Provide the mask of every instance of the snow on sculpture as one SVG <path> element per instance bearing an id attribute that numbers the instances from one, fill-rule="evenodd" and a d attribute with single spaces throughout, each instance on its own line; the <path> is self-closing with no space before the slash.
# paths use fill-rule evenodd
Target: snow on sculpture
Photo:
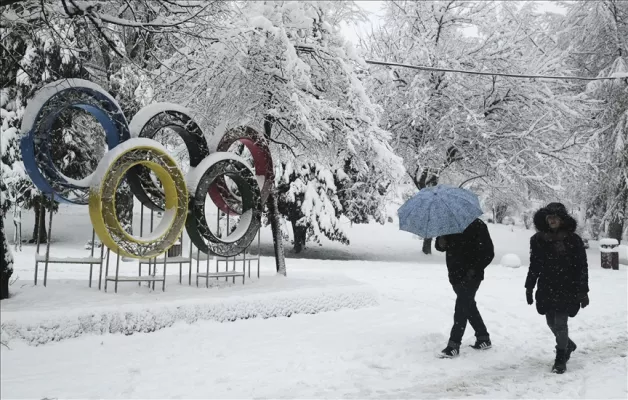
<path id="1" fill-rule="evenodd" d="M 132 258 L 152 258 L 163 254 L 176 242 L 184 227 L 194 244 L 202 251 L 224 256 L 233 256 L 245 250 L 253 240 L 260 226 L 263 203 L 268 198 L 273 180 L 273 166 L 270 151 L 264 137 L 250 127 L 240 127 L 229 131 L 219 138 L 213 138 L 216 145 L 210 148 L 200 127 L 185 107 L 167 103 L 156 103 L 141 109 L 128 124 L 117 102 L 101 87 L 91 82 L 78 79 L 59 80 L 43 87 L 28 104 L 21 129 L 24 134 L 21 145 L 26 170 L 38 189 L 54 198 L 58 202 L 89 205 L 90 217 L 96 233 L 102 242 L 115 253 Z M 75 180 L 65 176 L 57 169 L 51 152 L 50 133 L 53 123 L 64 109 L 84 109 L 94 116 L 104 128 L 109 148 L 93 173 L 83 179 Z M 115 205 L 116 189 L 125 175 L 135 197 L 151 210 L 164 211 L 164 218 L 154 232 L 144 237 L 131 236 L 118 221 Z M 207 194 L 224 213 L 240 215 L 240 223 L 235 232 L 225 238 L 219 238 L 210 231 L 204 213 L 205 198 Z M 163 128 L 168 128 L 183 140 L 188 151 L 191 168 L 186 177 L 165 147 L 153 139 Z M 253 168 L 243 159 L 227 151 L 236 140 L 242 142 L 253 155 Z M 239 192 L 237 196 L 227 187 L 224 176 L 229 177 L 236 185 Z M 151 176 L 152 171 L 161 183 L 161 188 Z"/>

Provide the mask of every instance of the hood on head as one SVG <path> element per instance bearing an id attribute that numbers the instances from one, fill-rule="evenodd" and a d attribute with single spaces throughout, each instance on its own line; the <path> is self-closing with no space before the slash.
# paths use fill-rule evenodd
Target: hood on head
<path id="1" fill-rule="evenodd" d="M 569 232 L 570 233 L 575 233 L 577 226 L 577 222 L 574 218 L 570 216 L 565 206 L 561 203 L 554 202 L 538 210 L 534 215 L 533 222 L 538 232 L 550 232 L 550 228 L 546 220 L 547 216 L 551 215 L 555 215 L 561 218 L 562 222 L 560 230 Z"/>

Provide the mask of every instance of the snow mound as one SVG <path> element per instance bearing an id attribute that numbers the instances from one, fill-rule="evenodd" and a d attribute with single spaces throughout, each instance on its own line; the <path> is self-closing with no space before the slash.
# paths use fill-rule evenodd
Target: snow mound
<path id="1" fill-rule="evenodd" d="M 121 333 L 127 335 L 152 332 L 169 327 L 178 322 L 193 323 L 200 320 L 227 322 L 245 319 L 260 318 L 289 317 L 294 314 L 314 314 L 345 309 L 356 309 L 379 305 L 377 292 L 368 285 L 358 284 L 332 287 L 304 288 L 296 290 L 274 293 L 262 293 L 211 299 L 201 298 L 190 300 L 181 300 L 153 305 L 147 304 L 128 304 L 123 307 L 112 306 L 97 308 L 84 308 L 70 311 L 44 312 L 3 312 L 3 319 L 0 334 L 2 341 L 21 340 L 35 346 L 91 334 Z"/>
<path id="2" fill-rule="evenodd" d="M 501 265 L 505 267 L 514 268 L 520 268 L 522 263 L 520 257 L 515 254 L 505 254 L 501 259 Z"/>

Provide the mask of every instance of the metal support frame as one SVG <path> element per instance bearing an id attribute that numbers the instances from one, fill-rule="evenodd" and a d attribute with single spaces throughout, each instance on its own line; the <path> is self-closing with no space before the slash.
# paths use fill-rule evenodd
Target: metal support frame
<path id="1" fill-rule="evenodd" d="M 50 212 L 48 227 L 46 251 L 44 255 L 39 254 L 40 247 L 39 232 L 36 232 L 37 238 L 36 243 L 37 243 L 35 259 L 34 284 L 37 285 L 38 280 L 39 264 L 44 262 L 44 279 L 43 283 L 45 288 L 47 285 L 48 264 L 85 264 L 90 266 L 89 279 L 89 287 L 92 288 L 93 268 L 97 263 L 100 267 L 100 275 L 102 275 L 102 263 L 104 251 L 104 246 L 101 246 L 101 254 L 99 258 L 94 258 L 95 235 L 95 231 L 92 229 L 92 245 L 90 253 L 90 257 L 86 258 L 66 257 L 50 257 L 50 247 L 52 239 L 52 229 L 53 211 Z M 41 199 L 41 207 L 43 207 L 43 213 L 40 211 L 38 216 L 40 227 L 45 214 L 44 200 L 47 199 L 42 192 Z M 54 195 L 52 192 L 50 196 L 51 201 L 54 201 Z M 99 290 L 100 286 L 101 277 L 99 277 Z"/>
<path id="2" fill-rule="evenodd" d="M 251 261 L 257 261 L 257 277 L 260 278 L 260 231 L 258 231 L 257 250 L 256 256 L 250 253 L 250 246 L 238 255 L 230 257 L 223 257 L 212 254 L 203 257 L 198 247 L 194 258 L 194 247 L 191 241 L 189 247 L 189 257 L 173 257 L 169 259 L 167 251 L 162 258 L 155 257 L 144 260 L 139 260 L 138 269 L 138 276 L 120 276 L 119 271 L 121 259 L 120 255 L 116 255 L 115 275 L 109 275 L 110 256 L 112 251 L 108 248 L 105 255 L 105 246 L 101 244 L 101 253 L 99 258 L 94 257 L 96 232 L 92 230 L 92 244 L 89 258 L 60 258 L 50 257 L 50 253 L 53 213 L 50 212 L 48 228 L 48 240 L 45 254 L 39 254 L 41 245 L 38 234 L 37 244 L 34 282 L 37 286 L 39 264 L 44 262 L 44 287 L 47 283 L 48 265 L 56 263 L 63 264 L 90 264 L 89 285 L 91 289 L 93 278 L 93 266 L 99 264 L 99 272 L 98 289 L 101 290 L 103 279 L 103 263 L 105 263 L 104 289 L 107 293 L 108 281 L 115 282 L 114 290 L 117 294 L 118 282 L 137 282 L 141 287 L 141 282 L 147 282 L 148 286 L 155 290 L 155 282 L 162 282 L 162 291 L 165 291 L 166 277 L 166 265 L 171 264 L 179 264 L 179 283 L 182 284 L 182 276 L 183 264 L 189 264 L 188 286 L 192 284 L 192 260 L 196 259 L 196 284 L 198 288 L 200 278 L 205 278 L 207 289 L 209 286 L 209 278 L 217 279 L 224 277 L 226 282 L 231 277 L 234 284 L 236 277 L 241 277 L 244 285 L 248 267 L 248 277 L 251 278 Z M 143 235 L 144 225 L 144 205 L 141 205 L 140 226 L 140 236 Z M 206 273 L 200 273 L 200 261 L 206 258 Z M 156 276 L 157 264 L 163 264 L 163 276 Z M 154 211 L 151 209 L 150 224 L 150 232 L 154 230 Z M 211 259 L 216 260 L 216 272 L 210 272 L 209 268 Z M 145 263 L 149 266 L 148 275 L 142 276 L 142 267 Z M 220 232 L 220 221 L 221 211 L 217 213 L 217 232 Z M 230 220 L 227 213 L 227 225 L 225 236 L 229 236 Z M 240 260 L 243 264 L 243 271 L 237 271 L 237 264 Z M 225 272 L 220 272 L 220 262 L 225 262 Z M 41 223 L 45 215 L 45 211 L 37 216 Z M 180 238 L 183 252 L 183 233 Z M 233 262 L 233 267 L 229 271 L 229 262 Z M 42 193 L 42 208 L 45 198 Z M 50 199 L 54 199 L 53 194 Z"/>
<path id="3" fill-rule="evenodd" d="M 250 251 L 251 245 L 241 253 L 235 256 L 228 257 L 224 257 L 213 254 L 206 255 L 205 253 L 201 253 L 197 248 L 195 259 L 196 259 L 196 285 L 198 288 L 199 282 L 199 278 L 205 278 L 206 282 L 206 287 L 208 287 L 209 278 L 214 278 L 217 280 L 224 277 L 226 282 L 230 277 L 235 284 L 235 277 L 242 277 L 242 283 L 245 283 L 247 273 L 246 269 L 248 265 L 248 276 L 250 279 L 251 273 L 251 261 L 257 261 L 257 277 L 260 278 L 260 244 L 261 230 L 258 230 L 257 250 L 257 254 L 253 255 Z M 216 264 L 216 271 L 209 273 L 210 260 L 215 258 Z M 203 273 L 200 272 L 200 261 L 206 259 L 206 271 Z M 217 220 L 217 234 L 219 234 L 220 228 L 220 211 L 218 211 Z M 230 220 L 227 214 L 227 227 L 226 236 L 229 234 Z M 242 272 L 237 270 L 237 263 L 241 261 L 243 267 Z M 220 263 L 225 262 L 225 268 L 224 272 L 220 271 Z M 231 270 L 229 268 L 229 262 L 233 262 L 233 266 Z"/>
<path id="4" fill-rule="evenodd" d="M 233 270 L 236 270 L 236 262 L 242 262 L 244 266 L 248 267 L 248 271 L 247 275 L 249 279 L 251 276 L 251 262 L 256 261 L 257 265 L 257 278 L 260 279 L 260 256 L 261 250 L 260 246 L 261 236 L 261 229 L 257 235 L 257 250 L 256 254 L 252 254 L 250 250 L 251 250 L 252 244 L 248 247 L 241 253 L 235 256 L 229 257 L 224 257 L 216 256 L 217 260 L 217 264 L 222 262 L 226 263 L 226 268 L 228 271 L 228 263 L 231 261 L 234 265 Z"/>
<path id="5" fill-rule="evenodd" d="M 150 288 L 151 281 L 153 284 L 153 291 L 154 289 L 154 282 L 162 282 L 162 291 L 165 291 L 165 263 L 164 266 L 163 275 L 161 276 L 150 275 L 140 276 L 119 276 L 119 270 L 121 258 L 119 254 L 116 254 L 116 266 L 115 275 L 109 275 L 109 269 L 110 249 L 107 249 L 107 260 L 106 265 L 105 280 L 104 291 L 107 292 L 108 282 L 110 281 L 114 282 L 114 292 L 117 293 L 118 283 L 121 282 L 137 282 L 141 284 L 142 280 L 148 282 Z"/>
<path id="6" fill-rule="evenodd" d="M 169 261 L 166 253 L 164 253 L 163 264 L 163 275 L 159 276 L 156 275 L 157 265 L 157 259 L 156 257 L 139 261 L 138 268 L 138 276 L 120 276 L 119 273 L 120 261 L 127 261 L 123 256 L 122 259 L 118 253 L 116 256 L 116 266 L 115 275 L 109 275 L 109 265 L 110 249 L 107 249 L 107 257 L 105 277 L 105 285 L 104 289 L 107 293 L 107 282 L 111 281 L 115 283 L 114 288 L 114 292 L 117 293 L 118 283 L 121 282 L 137 282 L 140 287 L 142 282 L 147 282 L 149 288 L 155 289 L 155 282 L 162 282 L 162 291 L 165 291 L 166 281 L 166 265 Z M 140 224 L 140 236 L 143 236 L 144 224 L 144 204 L 141 205 Z M 151 209 L 150 224 L 150 231 L 152 232 L 154 228 L 154 211 Z M 142 275 L 142 264 L 148 264 L 149 270 L 147 275 Z M 137 261 L 134 259 L 128 259 L 131 261 Z M 161 264 L 161 259 L 159 261 Z"/>
<path id="7" fill-rule="evenodd" d="M 189 285 L 191 285 L 192 259 L 193 247 L 190 240 L 189 253 L 189 257 L 181 256 L 172 257 L 168 257 L 167 252 L 165 253 L 163 258 L 160 257 L 158 258 L 143 259 L 139 260 L 139 267 L 138 269 L 140 277 L 142 274 L 142 265 L 149 265 L 149 275 L 154 275 L 154 268 L 158 263 L 173 264 L 179 264 L 179 284 L 182 284 L 182 273 L 184 264 L 189 264 L 189 271 L 190 275 L 189 280 Z M 181 234 L 180 239 L 183 255 L 183 246 L 184 242 L 183 238 L 183 234 Z"/>
<path id="8" fill-rule="evenodd" d="M 251 267 L 251 261 L 256 260 L 257 264 L 257 277 L 259 280 L 260 276 L 261 248 L 260 244 L 261 240 L 261 228 L 258 232 L 257 239 L 257 253 L 253 255 L 254 254 L 248 253 L 249 257 L 246 261 L 247 263 L 248 261 L 248 276 L 250 279 Z M 245 252 L 250 250 L 250 245 Z"/>
<path id="9" fill-rule="evenodd" d="M 224 277 L 226 282 L 231 277 L 235 283 L 235 277 L 242 277 L 242 283 L 245 284 L 245 269 L 242 272 L 236 271 L 235 262 L 233 270 L 229 271 L 227 263 L 224 273 L 219 270 L 219 262 L 220 256 L 213 254 L 209 254 L 201 253 L 197 247 L 196 256 L 197 273 L 196 276 L 196 285 L 198 288 L 199 278 L 205 278 L 206 282 L 206 288 L 209 288 L 209 279 L 212 278 L 217 279 Z M 205 273 L 200 273 L 200 262 L 204 257 L 206 260 L 206 269 Z M 209 272 L 210 260 L 215 259 L 216 263 L 216 272 Z M 220 234 L 220 210 L 217 211 L 217 229 L 216 234 Z M 227 214 L 227 228 L 225 236 L 229 235 L 229 219 Z M 224 258 L 222 259 L 230 259 L 230 257 Z"/>

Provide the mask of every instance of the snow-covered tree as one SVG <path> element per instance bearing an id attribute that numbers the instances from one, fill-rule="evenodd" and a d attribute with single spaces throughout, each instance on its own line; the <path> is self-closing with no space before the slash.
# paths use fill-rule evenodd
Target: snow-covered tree
<path id="1" fill-rule="evenodd" d="M 283 162 L 276 167 L 276 184 L 279 195 L 278 202 L 280 213 L 291 223 L 294 240 L 294 249 L 297 254 L 303 250 L 308 239 L 319 243 L 322 235 L 333 241 L 338 241 L 345 244 L 350 244 L 340 222 L 342 207 L 339 200 L 333 172 L 320 164 L 312 162 L 299 165 L 295 168 L 291 162 Z"/>
<path id="2" fill-rule="evenodd" d="M 309 162 L 295 165 L 290 161 L 283 161 L 276 168 L 276 185 L 279 196 L 278 201 L 280 214 L 291 224 L 294 250 L 299 254 L 310 240 L 320 244 L 321 235 L 324 235 L 327 239 L 349 245 L 350 243 L 342 227 L 341 218 L 346 218 L 349 222 L 359 224 L 368 223 L 373 220 L 384 225 L 385 220 L 384 205 L 390 182 L 383 182 L 380 175 L 374 171 L 370 174 L 361 174 L 352 165 L 348 158 L 342 168 L 331 169 L 315 162 Z M 283 230 L 286 235 L 291 231 Z"/>
<path id="3" fill-rule="evenodd" d="M 379 67 L 370 71 L 369 86 L 373 98 L 386 109 L 382 127 L 391 131 L 393 148 L 402 156 L 409 176 L 419 190 L 438 183 L 450 183 L 472 187 L 483 196 L 503 187 L 516 188 L 526 199 L 543 197 L 562 188 L 563 178 L 581 159 L 580 151 L 587 133 L 582 127 L 585 117 L 582 112 L 586 103 L 570 92 L 568 83 L 557 81 L 538 81 L 431 71 L 420 71 L 404 68 Z M 373 32 L 363 43 L 364 50 L 371 57 L 405 64 L 460 69 L 542 75 L 560 75 L 563 65 L 545 29 L 545 17 L 536 13 L 532 4 L 478 2 L 444 1 L 425 2 L 395 1 L 386 4 L 386 14 L 381 28 Z M 466 36 L 461 29 L 470 26 L 477 28 L 478 36 Z M 429 253 L 431 244 L 428 239 L 424 243 L 424 252 Z"/>
<path id="4" fill-rule="evenodd" d="M 587 169 L 586 188 L 578 187 L 584 194 L 588 222 L 595 239 L 606 227 L 606 235 L 621 241 L 623 231 L 628 222 L 628 121 L 628 3 L 614 0 L 606 0 L 597 2 L 584 2 L 566 3 L 567 13 L 561 24 L 556 29 L 560 45 L 565 51 L 565 56 L 571 69 L 577 74 L 605 77 L 624 77 L 620 79 L 590 82 L 587 86 L 583 84 L 575 85 L 574 91 L 583 93 L 588 97 L 595 100 L 595 106 L 589 111 L 589 129 L 593 134 L 592 143 L 594 151 L 591 158 L 591 164 Z"/>
<path id="5" fill-rule="evenodd" d="M 401 169 L 399 161 L 388 144 L 389 134 L 378 126 L 380 110 L 369 99 L 355 69 L 364 62 L 354 54 L 354 48 L 340 36 L 337 26 L 341 18 L 347 18 L 357 11 L 352 2 L 292 2 L 268 1 L 259 2 L 233 3 L 228 18 L 216 24 L 211 33 L 214 42 L 187 39 L 181 41 L 176 53 L 161 70 L 179 71 L 170 75 L 168 83 L 155 93 L 158 98 L 179 103 L 203 112 L 205 119 L 201 121 L 206 131 L 217 132 L 216 137 L 226 128 L 248 124 L 257 128 L 271 144 L 275 162 L 291 163 L 296 166 L 309 165 L 314 161 L 330 171 L 341 169 L 348 158 L 359 173 L 368 174 L 374 169 L 383 175 L 396 174 Z"/>
<path id="6" fill-rule="evenodd" d="M 336 170 L 334 174 L 335 183 L 337 190 L 338 198 L 342 207 L 342 214 L 349 219 L 352 223 L 361 224 L 368 223 L 374 220 L 381 224 L 385 224 L 385 210 L 384 206 L 392 183 L 372 168 L 371 173 L 360 173 L 357 169 L 352 166 L 351 159 L 347 159 L 343 167 Z"/>
<path id="7" fill-rule="evenodd" d="M 334 19 L 352 2 L 268 2 L 238 3 L 228 24 L 219 25 L 213 33 L 216 37 L 214 44 L 201 46 L 196 42 L 182 42 L 167 68 L 188 73 L 173 74 L 164 92 L 155 95 L 203 111 L 207 130 L 211 132 L 219 125 L 228 127 L 250 123 L 256 126 L 278 147 L 300 156 L 315 159 L 322 157 L 340 161 L 344 160 L 343 154 L 356 153 L 356 158 L 360 160 L 373 155 L 377 166 L 395 158 L 386 145 L 387 133 L 377 127 L 378 109 L 369 100 L 355 72 L 355 66 L 363 61 L 355 56 L 351 45 L 344 41 L 334 26 L 338 21 Z M 367 169 L 362 160 L 357 164 L 360 169 Z"/>

